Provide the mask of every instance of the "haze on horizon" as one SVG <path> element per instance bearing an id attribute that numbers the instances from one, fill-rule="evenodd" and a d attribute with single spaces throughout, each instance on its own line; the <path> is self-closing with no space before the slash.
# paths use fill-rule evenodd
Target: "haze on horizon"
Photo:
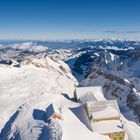
<path id="1" fill-rule="evenodd" d="M 140 4 L 140 0 L 0 0 L 0 39 L 39 39 L 43 40 L 52 39 L 52 40 L 59 39 L 80 39 L 103 38 L 140 38 L 140 7 L 139 9 Z"/>

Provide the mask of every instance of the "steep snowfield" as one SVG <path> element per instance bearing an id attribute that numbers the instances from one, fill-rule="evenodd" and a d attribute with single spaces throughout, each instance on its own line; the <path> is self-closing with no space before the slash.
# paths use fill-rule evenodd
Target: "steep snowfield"
<path id="1" fill-rule="evenodd" d="M 80 103 L 74 102 L 72 98 L 73 96 L 73 92 L 77 83 L 76 79 L 72 75 L 69 68 L 66 64 L 61 61 L 47 57 L 45 58 L 34 58 L 30 57 L 25 59 L 19 64 L 14 66 L 4 65 L 0 65 L 0 127 L 0 140 L 47 140 L 51 140 L 54 135 L 54 131 L 56 131 L 55 135 L 56 139 L 61 140 L 59 139 L 66 140 L 72 139 L 74 140 L 81 139 L 86 140 L 84 139 L 108 140 L 108 138 L 91 132 L 88 128 L 88 122 L 83 108 Z M 57 121 L 51 122 L 46 119 L 46 109 L 51 103 L 55 103 L 56 105 L 61 111 L 63 119 L 62 121 Z M 83 112 L 82 118 L 80 117 Z M 81 109 L 76 110 L 80 107 Z"/>

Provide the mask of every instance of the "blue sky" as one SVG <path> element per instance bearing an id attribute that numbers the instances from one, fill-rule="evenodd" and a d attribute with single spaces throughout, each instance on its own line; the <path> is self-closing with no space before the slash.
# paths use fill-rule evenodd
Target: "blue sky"
<path id="1" fill-rule="evenodd" d="M 111 38 L 115 37 L 124 38 L 140 38 L 140 0 L 0 0 L 0 39 L 41 39 L 45 40 L 52 39 L 82 39 L 103 38 Z"/>

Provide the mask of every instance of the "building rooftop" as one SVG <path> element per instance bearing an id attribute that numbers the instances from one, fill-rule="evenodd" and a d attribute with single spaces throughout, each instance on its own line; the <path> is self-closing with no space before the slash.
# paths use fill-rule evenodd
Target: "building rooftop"
<path id="1" fill-rule="evenodd" d="M 88 101 L 85 106 L 86 106 L 86 110 L 89 117 L 90 119 L 91 115 L 93 119 L 100 119 L 104 118 L 119 117 L 120 115 L 120 110 L 116 100 L 107 100 L 105 101 Z"/>
<path id="2" fill-rule="evenodd" d="M 109 133 L 118 132 L 123 132 L 124 131 L 122 127 L 122 124 L 120 120 L 108 120 L 110 121 L 105 121 L 95 122 L 91 124 L 92 126 L 93 131 L 101 134 Z"/>
<path id="3" fill-rule="evenodd" d="M 105 109 L 98 111 L 93 112 L 92 114 L 92 118 L 94 119 L 98 119 L 101 118 L 99 119 L 103 118 L 107 118 L 116 117 L 120 116 L 117 110 L 111 106 L 107 106 Z"/>
<path id="4" fill-rule="evenodd" d="M 105 99 L 103 94 L 102 87 L 100 86 L 94 86 L 90 87 L 77 87 L 75 91 L 75 95 L 77 99 L 78 100 L 79 100 L 84 104 L 88 101 L 104 101 Z"/>

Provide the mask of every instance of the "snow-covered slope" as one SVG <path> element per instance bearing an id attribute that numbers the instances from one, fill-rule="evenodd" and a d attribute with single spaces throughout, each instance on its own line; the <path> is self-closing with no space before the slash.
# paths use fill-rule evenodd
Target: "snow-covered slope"
<path id="1" fill-rule="evenodd" d="M 56 132 L 55 135 L 56 139 L 61 140 L 59 139 L 67 140 L 71 139 L 75 140 L 80 139 L 86 139 L 107 140 L 109 139 L 98 134 L 95 134 L 88 129 L 86 119 L 79 119 L 77 114 L 84 114 L 84 110 L 81 106 L 81 104 L 77 103 L 72 100 L 75 87 L 77 83 L 76 79 L 73 77 L 69 68 L 63 61 L 57 60 L 53 58 L 47 57 L 39 58 L 29 57 L 18 63 L 18 61 L 16 65 L 5 65 L 1 64 L 0 67 L 0 128 L 0 140 L 46 140 L 50 140 L 54 137 L 53 133 Z M 51 104 L 49 103 L 54 103 L 61 111 L 63 119 L 62 121 L 51 121 L 51 122 L 46 119 L 46 108 Z M 77 112 L 75 110 L 80 107 L 82 109 Z"/>

